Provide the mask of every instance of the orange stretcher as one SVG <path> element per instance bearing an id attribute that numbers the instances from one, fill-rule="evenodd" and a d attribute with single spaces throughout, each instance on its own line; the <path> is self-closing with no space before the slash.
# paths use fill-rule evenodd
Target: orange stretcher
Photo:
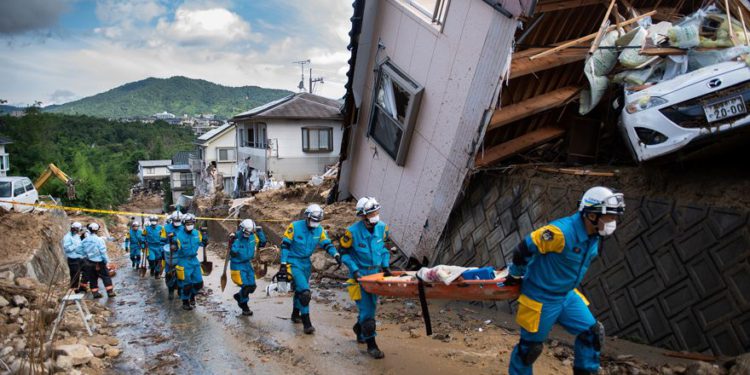
<path id="1" fill-rule="evenodd" d="M 492 280 L 457 280 L 449 285 L 439 282 L 422 282 L 426 299 L 438 299 L 472 301 L 493 300 L 491 301 L 511 300 L 517 298 L 519 294 L 519 286 L 503 286 L 504 277 Z M 406 273 L 402 271 L 393 271 L 394 277 L 384 277 L 383 272 L 363 277 L 358 280 L 362 288 L 369 293 L 381 296 L 405 298 L 420 298 L 419 287 L 419 281 L 415 278 L 408 280 L 396 278 Z"/>

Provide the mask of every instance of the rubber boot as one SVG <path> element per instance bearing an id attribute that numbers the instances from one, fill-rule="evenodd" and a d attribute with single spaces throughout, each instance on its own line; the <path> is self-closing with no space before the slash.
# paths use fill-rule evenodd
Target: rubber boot
<path id="1" fill-rule="evenodd" d="M 291 321 L 296 324 L 302 323 L 302 320 L 300 314 L 300 310 L 296 308 L 293 308 L 293 311 L 291 317 Z"/>
<path id="2" fill-rule="evenodd" d="M 371 338 L 366 340 L 367 346 L 367 351 L 369 355 L 375 359 L 381 359 L 385 356 L 383 352 L 379 349 L 377 345 L 374 337 Z"/>
<path id="3" fill-rule="evenodd" d="M 168 288 L 168 300 L 170 300 L 170 301 L 174 299 L 174 293 L 173 293 L 175 289 L 173 288 Z"/>
<path id="4" fill-rule="evenodd" d="M 303 325 L 303 330 L 305 334 L 312 334 L 315 332 L 315 328 L 312 326 L 309 314 L 303 314 L 302 313 L 301 318 Z"/>
<path id="5" fill-rule="evenodd" d="M 190 297 L 190 298 L 189 302 L 192 307 L 195 307 L 196 305 L 196 301 L 195 296 L 194 296 Z"/>
<path id="6" fill-rule="evenodd" d="M 592 375 L 593 373 L 582 369 L 574 368 L 574 375 Z"/>
<path id="7" fill-rule="evenodd" d="M 188 311 L 193 310 L 193 306 L 191 306 L 188 300 L 182 300 L 182 309 Z"/>
<path id="8" fill-rule="evenodd" d="M 98 299 L 103 297 L 103 295 L 97 291 L 92 293 L 92 297 L 95 299 Z"/>
<path id="9" fill-rule="evenodd" d="M 239 307 L 242 308 L 242 303 L 240 301 L 240 296 L 239 292 L 234 294 L 233 293 L 233 297 L 236 301 Z"/>
<path id="10" fill-rule="evenodd" d="M 252 310 L 250 310 L 247 303 L 240 304 L 240 306 L 242 310 L 242 315 L 245 316 L 252 316 L 253 314 Z"/>
<path id="11" fill-rule="evenodd" d="M 356 336 L 356 339 L 358 343 L 362 344 L 366 342 L 362 337 L 361 334 L 361 327 L 359 323 L 357 323 L 353 326 L 353 330 Z"/>
<path id="12" fill-rule="evenodd" d="M 115 290 L 111 290 L 107 291 L 107 294 L 108 298 L 115 297 L 117 294 L 113 291 Z"/>

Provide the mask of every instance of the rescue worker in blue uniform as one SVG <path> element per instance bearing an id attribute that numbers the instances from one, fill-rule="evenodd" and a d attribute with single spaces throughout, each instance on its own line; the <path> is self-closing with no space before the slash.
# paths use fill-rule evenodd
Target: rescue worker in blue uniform
<path id="1" fill-rule="evenodd" d="M 311 334 L 316 330 L 311 323 L 309 306 L 312 296 L 309 283 L 312 269 L 311 257 L 316 248 L 323 248 L 341 265 L 341 257 L 329 238 L 325 229 L 320 226 L 324 216 L 323 208 L 316 204 L 312 204 L 304 211 L 305 219 L 292 222 L 288 227 L 283 237 L 281 247 L 281 265 L 279 275 L 281 281 L 288 281 L 287 264 L 290 265 L 295 292 L 293 299 L 293 309 L 291 319 L 294 323 L 302 323 L 304 333 Z"/>
<path id="2" fill-rule="evenodd" d="M 82 267 L 85 260 L 85 255 L 81 247 L 82 238 L 81 240 L 82 223 L 77 222 L 71 223 L 70 231 L 64 236 L 62 244 L 69 270 L 70 280 L 69 288 L 74 292 L 80 292 L 85 291 L 85 288 L 81 286 L 82 273 Z"/>
<path id="3" fill-rule="evenodd" d="M 182 216 L 179 211 L 175 211 L 169 217 L 166 224 L 162 229 L 161 236 L 163 247 L 163 253 L 165 269 L 165 283 L 167 287 L 168 295 L 168 299 L 172 300 L 178 287 L 174 266 L 176 262 L 175 257 L 176 248 L 175 237 L 178 232 L 182 230 Z"/>
<path id="4" fill-rule="evenodd" d="M 360 277 L 382 272 L 387 276 L 391 276 L 390 265 L 390 254 L 386 246 L 386 242 L 389 238 L 389 227 L 379 219 L 379 212 L 381 207 L 375 198 L 369 197 L 363 197 L 356 204 L 356 215 L 362 219 L 349 227 L 340 241 L 342 262 L 348 267 L 351 279 L 358 280 Z M 383 358 L 384 354 L 378 347 L 375 340 L 376 332 L 376 323 L 375 319 L 377 302 L 377 296 L 360 289 L 361 298 L 355 302 L 359 312 L 357 322 L 353 328 L 359 343 L 367 343 L 367 353 L 377 359 Z"/>
<path id="5" fill-rule="evenodd" d="M 149 221 L 145 229 L 145 236 L 144 240 L 148 249 L 148 257 L 150 273 L 155 279 L 160 279 L 164 261 L 163 240 L 162 238 L 163 226 L 159 225 L 157 216 L 150 216 Z"/>
<path id="6" fill-rule="evenodd" d="M 100 278 L 105 286 L 108 297 L 115 297 L 116 293 L 114 291 L 113 284 L 109 274 L 109 270 L 107 266 L 109 262 L 106 245 L 103 239 L 98 236 L 100 226 L 96 223 L 92 223 L 88 225 L 89 234 L 81 243 L 81 247 L 86 256 L 85 269 L 88 275 L 87 278 L 90 284 L 90 289 L 94 298 L 101 298 L 102 296 L 99 292 L 98 281 Z"/>
<path id="7" fill-rule="evenodd" d="M 248 308 L 249 295 L 256 290 L 255 274 L 251 262 L 255 256 L 257 246 L 265 246 L 267 242 L 265 234 L 261 228 L 256 226 L 254 222 L 249 219 L 245 219 L 240 223 L 239 230 L 235 233 L 229 235 L 233 237 L 232 246 L 230 250 L 230 272 L 232 281 L 241 289 L 233 295 L 242 311 L 242 315 L 248 316 L 252 316 L 253 312 Z"/>
<path id="8" fill-rule="evenodd" d="M 127 248 L 130 252 L 130 257 L 133 269 L 138 268 L 141 260 L 142 251 L 145 247 L 144 234 L 140 227 L 140 223 L 134 220 L 133 220 L 131 224 L 131 228 L 126 235 L 125 243 Z"/>
<path id="9" fill-rule="evenodd" d="M 182 306 L 183 310 L 192 310 L 196 305 L 196 296 L 203 286 L 202 271 L 201 272 L 200 262 L 197 257 L 200 248 L 205 245 L 201 232 L 195 229 L 195 216 L 191 214 L 186 214 L 183 220 L 184 225 L 184 229 L 178 231 L 175 237 L 177 247 L 175 257 L 175 268 Z"/>
<path id="10" fill-rule="evenodd" d="M 595 319 L 587 306 L 589 302 L 577 288 L 583 278 L 591 262 L 598 254 L 601 237 L 612 235 L 616 228 L 616 219 L 625 212 L 623 195 L 605 187 L 593 187 L 585 193 L 575 214 L 556 220 L 526 236 L 514 251 L 506 285 L 521 285 L 521 292 L 516 320 L 521 327 L 520 342 L 515 347 L 511 355 L 509 371 L 510 375 L 527 375 L 533 373 L 533 364 L 542 352 L 544 343 L 553 325 L 557 323 L 576 337 L 575 346 L 574 375 L 597 374 L 600 367 L 600 354 L 604 339 L 604 326 Z"/>

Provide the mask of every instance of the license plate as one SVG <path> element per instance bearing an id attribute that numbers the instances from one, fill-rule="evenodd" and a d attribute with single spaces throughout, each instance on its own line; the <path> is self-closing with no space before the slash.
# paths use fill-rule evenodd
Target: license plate
<path id="1" fill-rule="evenodd" d="M 704 110 L 707 121 L 710 123 L 747 113 L 747 109 L 742 96 L 738 96 L 705 105 Z"/>

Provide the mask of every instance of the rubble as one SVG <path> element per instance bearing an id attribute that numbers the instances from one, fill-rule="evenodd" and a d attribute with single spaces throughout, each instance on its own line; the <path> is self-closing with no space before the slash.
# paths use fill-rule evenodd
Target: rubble
<path id="1" fill-rule="evenodd" d="M 69 345 L 60 345 L 55 347 L 55 351 L 62 355 L 67 356 L 70 358 L 74 366 L 85 364 L 89 362 L 95 356 L 88 347 L 82 344 L 71 344 Z"/>

